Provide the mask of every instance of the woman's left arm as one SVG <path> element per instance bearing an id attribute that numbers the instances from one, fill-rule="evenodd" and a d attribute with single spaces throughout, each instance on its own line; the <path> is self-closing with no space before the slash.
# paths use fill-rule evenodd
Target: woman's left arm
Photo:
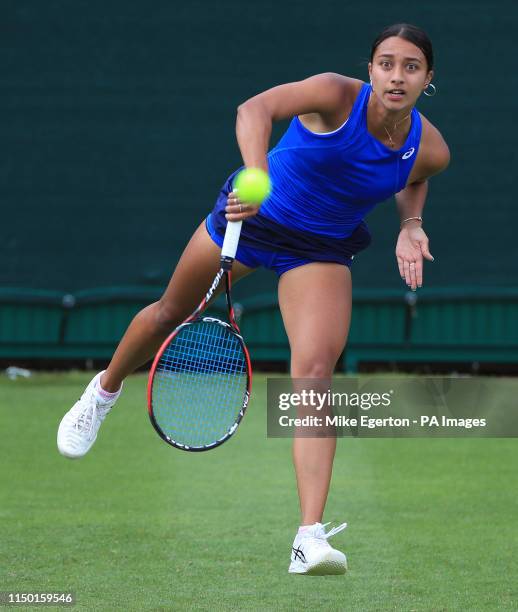
<path id="1" fill-rule="evenodd" d="M 396 246 L 396 256 L 400 274 L 407 284 L 413 291 L 422 286 L 423 278 L 423 258 L 434 261 L 429 249 L 429 240 L 422 227 L 422 221 L 411 217 L 421 217 L 428 190 L 428 178 L 442 171 L 448 166 L 450 158 L 449 149 L 439 133 L 434 127 L 435 134 L 430 134 L 426 148 L 429 152 L 423 156 L 420 166 L 422 170 L 420 179 L 410 184 L 395 196 L 400 218 L 401 227 Z"/>

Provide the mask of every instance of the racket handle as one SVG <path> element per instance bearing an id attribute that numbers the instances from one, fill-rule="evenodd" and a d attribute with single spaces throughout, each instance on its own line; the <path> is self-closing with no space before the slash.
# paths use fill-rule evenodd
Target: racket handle
<path id="1" fill-rule="evenodd" d="M 228 221 L 221 252 L 221 260 L 227 262 L 231 265 L 236 253 L 242 226 L 242 221 Z"/>

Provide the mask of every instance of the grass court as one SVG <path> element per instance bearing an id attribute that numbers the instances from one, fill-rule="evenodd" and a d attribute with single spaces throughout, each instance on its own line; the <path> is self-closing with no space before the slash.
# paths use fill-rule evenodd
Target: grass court
<path id="1" fill-rule="evenodd" d="M 102 428 L 95 447 L 80 461 L 69 461 L 57 454 L 56 434 L 59 421 L 92 377 L 88 373 L 36 374 L 28 380 L 0 378 L 0 429 L 2 436 L 0 571 L 0 591 L 74 591 L 78 610 L 198 610 L 202 611 L 381 610 L 518 610 L 517 574 L 518 441 L 514 439 L 339 439 L 331 491 L 324 521 L 348 522 L 348 529 L 332 538 L 330 543 L 347 554 L 350 570 L 345 576 L 307 577 L 288 575 L 290 549 L 299 518 L 291 455 L 291 440 L 266 439 L 266 376 L 255 376 L 252 403 L 236 436 L 221 447 L 206 453 L 184 453 L 161 442 L 148 421 L 145 396 L 147 377 L 141 374 L 128 378 L 122 398 Z M 517 385 L 516 381 L 502 379 L 502 385 Z"/>

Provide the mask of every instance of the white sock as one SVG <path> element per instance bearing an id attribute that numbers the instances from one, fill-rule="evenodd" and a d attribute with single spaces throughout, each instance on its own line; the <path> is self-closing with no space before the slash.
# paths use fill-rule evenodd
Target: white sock
<path id="1" fill-rule="evenodd" d="M 300 526 L 298 530 L 298 535 L 300 535 L 302 534 L 313 526 L 314 525 L 302 525 L 304 526 Z"/>
<path id="2" fill-rule="evenodd" d="M 118 391 L 114 392 L 109 392 L 103 389 L 100 383 L 101 377 L 104 372 L 101 373 L 96 380 L 95 384 L 95 388 L 96 394 L 102 403 L 113 403 L 117 400 L 121 393 L 122 389 L 122 384 Z"/>

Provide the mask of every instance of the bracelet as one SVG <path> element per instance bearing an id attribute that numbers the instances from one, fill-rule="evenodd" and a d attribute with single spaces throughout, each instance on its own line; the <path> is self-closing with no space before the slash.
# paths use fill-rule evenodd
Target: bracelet
<path id="1" fill-rule="evenodd" d="M 403 224 L 409 221 L 416 220 L 421 222 L 421 223 L 423 222 L 423 218 L 420 216 L 415 216 L 413 217 L 412 217 L 402 220 L 400 226 L 402 229 Z"/>

